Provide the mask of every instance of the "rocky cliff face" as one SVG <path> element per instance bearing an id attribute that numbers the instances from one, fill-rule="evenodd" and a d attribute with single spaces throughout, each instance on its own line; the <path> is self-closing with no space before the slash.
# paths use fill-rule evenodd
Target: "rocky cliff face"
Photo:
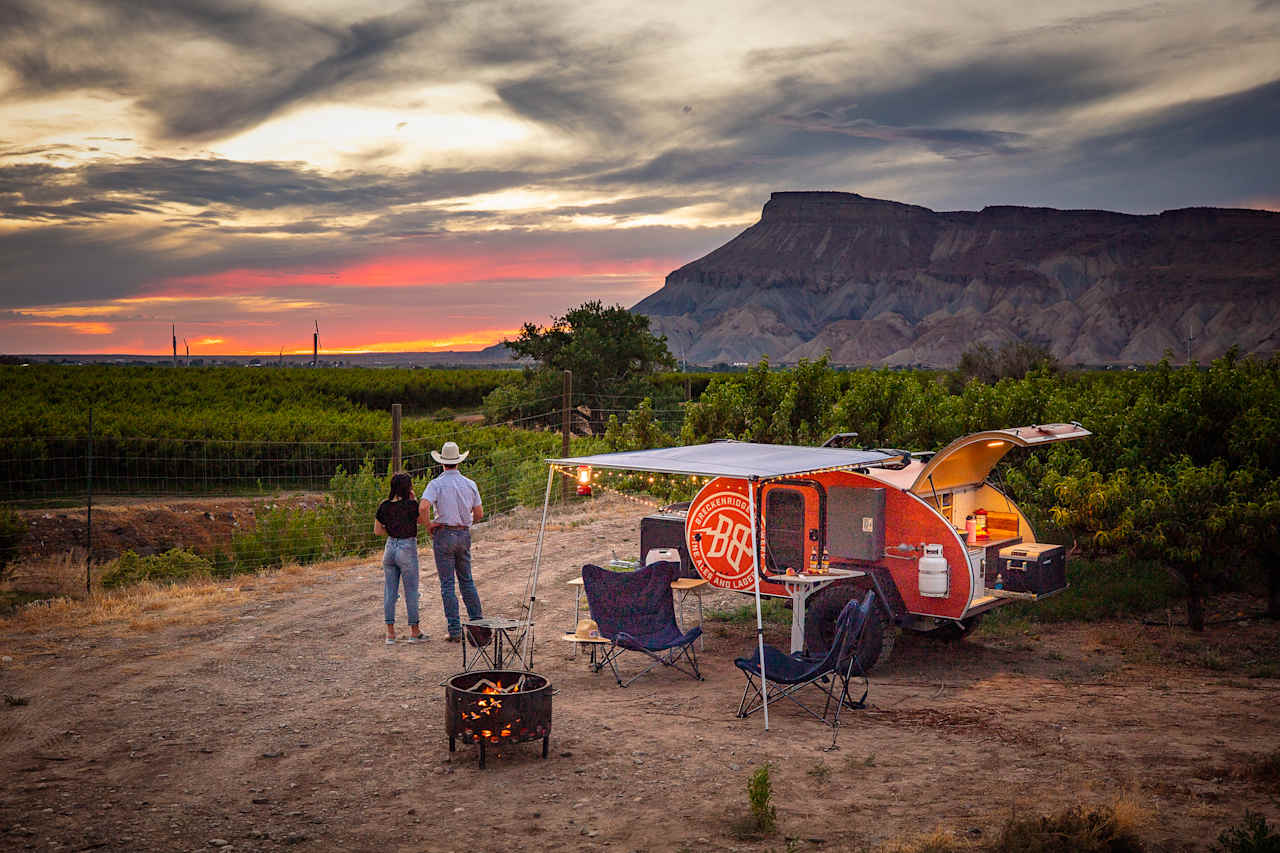
<path id="1" fill-rule="evenodd" d="M 669 274 L 664 287 L 632 308 L 650 317 L 655 331 L 667 335 L 672 352 L 696 363 L 755 361 L 766 354 L 774 363 L 820 357 L 828 348 L 835 364 L 952 366 L 973 344 L 1021 340 L 1044 345 L 1067 364 L 1125 364 L 1158 361 L 1167 349 L 1185 360 L 1189 333 L 1192 357 L 1204 362 L 1237 345 L 1244 353 L 1268 354 L 1280 350 L 1280 214 L 1253 210 L 1194 208 L 1141 216 L 1098 211 L 1062 211 L 1045 208 L 989 207 L 977 212 L 934 212 L 927 208 L 836 192 L 778 192 L 766 203 L 760 221 L 717 250 Z"/>

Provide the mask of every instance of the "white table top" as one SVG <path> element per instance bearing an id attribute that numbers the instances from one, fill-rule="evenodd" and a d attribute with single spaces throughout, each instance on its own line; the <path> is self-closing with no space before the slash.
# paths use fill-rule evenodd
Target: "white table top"
<path id="1" fill-rule="evenodd" d="M 768 580 L 776 583 L 802 585 L 823 583 L 838 579 L 864 576 L 866 572 L 855 570 L 837 569 L 833 568 L 822 574 L 812 574 L 800 573 L 793 575 L 779 574 L 766 576 Z"/>

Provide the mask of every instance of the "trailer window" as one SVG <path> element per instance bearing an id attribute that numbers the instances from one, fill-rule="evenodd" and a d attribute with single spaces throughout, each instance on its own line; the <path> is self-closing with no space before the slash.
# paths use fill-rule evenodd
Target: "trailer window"
<path id="1" fill-rule="evenodd" d="M 799 571 L 805 569 L 805 522 L 804 501 L 802 493 L 793 489 L 774 488 L 767 491 L 765 498 L 766 561 L 771 572 L 782 572 L 791 567 Z"/>

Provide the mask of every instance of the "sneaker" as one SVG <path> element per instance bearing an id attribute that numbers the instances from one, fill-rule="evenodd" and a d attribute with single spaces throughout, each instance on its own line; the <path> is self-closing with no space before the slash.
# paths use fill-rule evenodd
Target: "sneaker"
<path id="1" fill-rule="evenodd" d="M 450 635 L 446 637 L 446 641 L 452 643 L 456 643 L 461 642 L 461 635 Z"/>
<path id="2" fill-rule="evenodd" d="M 429 638 L 425 633 L 415 636 L 409 636 L 406 640 L 406 642 L 413 644 L 426 642 Z"/>
<path id="3" fill-rule="evenodd" d="M 385 639 L 385 645 L 393 645 L 397 642 L 395 638 L 389 637 Z"/>

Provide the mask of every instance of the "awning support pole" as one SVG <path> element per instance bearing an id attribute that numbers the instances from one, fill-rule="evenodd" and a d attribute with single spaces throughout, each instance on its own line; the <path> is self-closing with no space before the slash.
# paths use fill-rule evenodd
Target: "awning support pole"
<path id="1" fill-rule="evenodd" d="M 533 645 L 533 624 L 536 595 L 545 530 L 548 516 L 550 496 L 555 474 L 555 466 L 549 464 L 542 517 L 537 540 L 531 577 L 528 586 L 527 618 L 529 623 L 522 640 L 520 656 L 524 668 L 531 669 Z"/>
<path id="2" fill-rule="evenodd" d="M 757 636 L 760 665 L 761 685 L 765 731 L 769 730 L 768 702 L 763 633 L 762 609 L 760 591 L 759 551 L 756 534 L 755 492 L 759 477 L 752 475 L 748 482 L 749 522 L 752 553 L 752 562 L 757 623 Z"/>

